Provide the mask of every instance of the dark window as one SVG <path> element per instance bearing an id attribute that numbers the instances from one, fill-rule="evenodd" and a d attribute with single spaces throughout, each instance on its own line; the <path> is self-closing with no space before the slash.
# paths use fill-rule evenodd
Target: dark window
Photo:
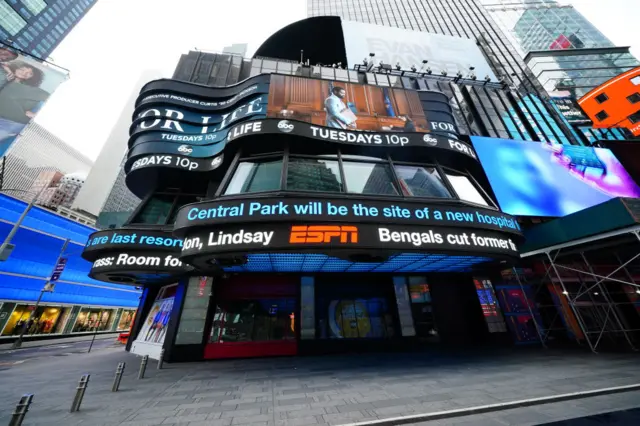
<path id="1" fill-rule="evenodd" d="M 282 158 L 278 159 L 243 161 L 239 164 L 225 192 L 225 195 L 243 193 L 266 191 L 271 191 L 280 189 L 281 184 Z"/>
<path id="2" fill-rule="evenodd" d="M 154 194 L 146 203 L 143 208 L 139 211 L 131 222 L 131 223 L 144 224 L 165 224 L 170 211 L 176 196 L 173 194 Z"/>
<path id="3" fill-rule="evenodd" d="M 282 298 L 278 299 L 223 300 L 218 303 L 210 336 L 210 343 L 259 341 L 282 340 L 295 340 L 295 324 L 296 298 Z"/>
<path id="4" fill-rule="evenodd" d="M 633 124 L 640 122 L 640 110 L 636 112 L 628 117 L 628 118 L 632 125 Z"/>
<path id="5" fill-rule="evenodd" d="M 635 93 L 627 97 L 628 101 L 633 104 L 640 102 L 640 93 Z"/>
<path id="6" fill-rule="evenodd" d="M 608 118 L 609 117 L 606 111 L 602 110 L 595 115 L 598 120 L 601 121 L 602 121 Z"/>
<path id="7" fill-rule="evenodd" d="M 604 93 L 601 94 L 595 97 L 595 100 L 600 104 L 608 100 L 609 99 L 607 95 Z"/>
<path id="8" fill-rule="evenodd" d="M 343 187 L 339 169 L 339 165 L 338 161 L 332 160 L 297 158 L 291 158 L 288 165 L 287 174 L 287 190 L 294 190 L 332 192 L 343 192 Z"/>

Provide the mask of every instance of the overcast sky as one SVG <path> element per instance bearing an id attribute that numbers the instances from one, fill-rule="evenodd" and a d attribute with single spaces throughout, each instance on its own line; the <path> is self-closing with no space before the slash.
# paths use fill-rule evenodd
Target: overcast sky
<path id="1" fill-rule="evenodd" d="M 233 43 L 249 43 L 249 56 L 269 35 L 291 22 L 306 18 L 306 0 L 179 0 L 98 0 L 96 4 L 51 55 L 55 63 L 71 71 L 71 78 L 60 86 L 36 118 L 37 122 L 91 159 L 95 159 L 143 70 L 158 69 L 169 78 L 181 54 L 194 49 L 218 51 Z M 565 3 L 571 3 L 617 45 L 632 45 L 635 56 L 640 57 L 640 0 L 560 0 Z"/>

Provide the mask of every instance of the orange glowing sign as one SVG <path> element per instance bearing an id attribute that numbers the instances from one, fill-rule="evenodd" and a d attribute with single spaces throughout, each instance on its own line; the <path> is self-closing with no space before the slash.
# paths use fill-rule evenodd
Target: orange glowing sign
<path id="1" fill-rule="evenodd" d="M 292 226 L 289 241 L 292 244 L 328 243 L 338 240 L 342 244 L 358 242 L 358 228 L 354 226 L 324 225 L 315 225 L 305 226 Z"/>

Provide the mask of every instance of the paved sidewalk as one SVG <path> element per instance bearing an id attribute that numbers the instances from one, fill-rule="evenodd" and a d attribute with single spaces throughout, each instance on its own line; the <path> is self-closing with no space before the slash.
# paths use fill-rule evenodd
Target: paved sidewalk
<path id="1" fill-rule="evenodd" d="M 140 359 L 118 348 L 110 348 L 87 354 L 77 354 L 24 363 L 0 372 L 0 424 L 6 424 L 12 409 L 22 393 L 35 393 L 34 402 L 23 425 L 143 425 L 176 424 L 226 426 L 240 425 L 297 426 L 324 424 L 334 425 L 475 406 L 587 390 L 640 383 L 640 357 L 633 355 L 594 354 L 579 351 L 525 350 L 503 350 L 471 355 L 467 353 L 444 353 L 376 354 L 227 361 L 167 365 L 165 370 L 155 371 L 155 362 L 151 362 L 144 381 L 135 380 Z M 91 381 L 80 413 L 68 413 L 77 381 L 84 372 L 91 372 Z M 119 393 L 110 393 L 114 370 L 119 361 L 127 361 L 127 369 Z M 564 402 L 564 414 L 570 414 L 575 406 L 576 416 L 584 415 L 589 405 L 581 405 L 583 401 Z M 599 398 L 629 401 L 631 392 Z M 448 424 L 444 419 L 435 424 Z M 541 423 L 554 418 L 542 418 Z"/>

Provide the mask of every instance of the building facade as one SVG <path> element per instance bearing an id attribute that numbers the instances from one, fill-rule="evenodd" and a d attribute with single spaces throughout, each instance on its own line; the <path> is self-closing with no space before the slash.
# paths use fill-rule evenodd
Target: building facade
<path id="1" fill-rule="evenodd" d="M 567 91 L 572 98 L 577 100 L 589 91 L 614 77 L 640 65 L 639 61 L 630 53 L 628 47 L 617 47 L 571 5 L 563 5 L 554 0 L 539 1 L 535 0 L 483 0 L 483 5 L 522 56 L 534 75 L 549 94 L 559 91 Z"/>
<path id="2" fill-rule="evenodd" d="M 103 221 L 99 222 L 99 226 L 110 227 L 110 216 L 114 221 L 116 217 L 122 216 L 121 212 L 132 212 L 139 203 L 139 199 L 129 192 L 124 183 L 124 175 L 120 167 L 127 149 L 128 132 L 137 94 L 144 83 L 161 76 L 160 71 L 148 70 L 143 73 L 138 81 L 134 86 L 132 96 L 125 102 L 121 113 L 93 165 L 90 170 L 85 183 L 75 199 L 72 207 L 89 213 L 97 217 L 103 212 Z"/>
<path id="3" fill-rule="evenodd" d="M 46 60 L 57 46 L 79 21 L 90 9 L 95 4 L 96 0 L 0 0 L 0 41 L 30 54 L 39 59 Z"/>
<path id="4" fill-rule="evenodd" d="M 24 131 L 10 147 L 3 160 L 2 191 L 28 202 L 44 187 L 50 187 L 65 175 L 79 174 L 86 176 L 92 166 L 93 162 L 73 148 L 38 124 L 33 122 L 26 127 Z"/>
<path id="5" fill-rule="evenodd" d="M 0 343 L 12 342 L 24 326 L 26 339 L 85 333 L 127 331 L 131 325 L 141 292 L 132 287 L 100 282 L 87 277 L 91 264 L 82 259 L 80 255 L 89 235 L 97 229 L 79 223 L 42 208 L 34 207 L 30 211 L 10 243 L 15 246 L 8 258 L 0 263 Z M 26 207 L 27 203 L 14 197 L 0 195 L 0 237 L 4 241 L 16 220 Z M 42 288 L 52 275 L 58 256 L 66 257 L 66 267 L 54 285 L 53 291 L 44 293 L 41 302 L 36 309 L 35 303 Z M 66 249 L 62 251 L 65 240 L 69 240 Z"/>

